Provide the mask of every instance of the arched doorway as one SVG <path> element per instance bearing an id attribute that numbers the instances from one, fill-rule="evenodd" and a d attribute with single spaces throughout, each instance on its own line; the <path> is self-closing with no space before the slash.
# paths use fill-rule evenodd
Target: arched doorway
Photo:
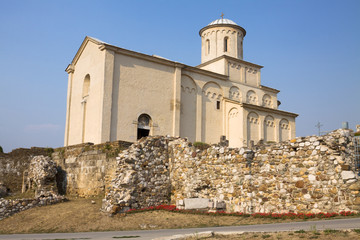
<path id="1" fill-rule="evenodd" d="M 142 137 L 146 137 L 150 135 L 150 131 L 151 117 L 149 115 L 145 114 L 141 114 L 138 119 L 137 130 L 137 139 L 141 139 Z"/>

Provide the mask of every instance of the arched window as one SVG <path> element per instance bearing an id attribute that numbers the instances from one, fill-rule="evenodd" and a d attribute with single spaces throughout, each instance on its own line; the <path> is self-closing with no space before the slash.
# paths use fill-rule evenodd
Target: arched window
<path id="1" fill-rule="evenodd" d="M 257 96 L 255 92 L 251 90 L 250 89 L 247 93 L 247 95 L 246 102 L 250 104 L 254 104 L 257 105 Z"/>
<path id="2" fill-rule="evenodd" d="M 228 37 L 225 37 L 224 40 L 224 52 L 227 52 L 228 50 Z"/>
<path id="3" fill-rule="evenodd" d="M 145 114 L 141 114 L 138 119 L 137 130 L 137 139 L 141 139 L 143 137 L 149 136 L 150 132 L 151 118 L 149 115 Z"/>
<path id="4" fill-rule="evenodd" d="M 206 41 L 206 50 L 207 54 L 210 54 L 210 41 L 208 38 Z"/>
<path id="5" fill-rule="evenodd" d="M 85 97 L 89 95 L 90 85 L 90 76 L 91 75 L 87 74 L 84 79 L 83 86 L 83 90 L 82 97 Z"/>
<path id="6" fill-rule="evenodd" d="M 82 143 L 86 142 L 85 141 L 86 133 L 85 135 L 86 128 L 86 124 L 87 118 L 86 120 L 87 114 L 87 102 L 89 94 L 90 88 L 90 76 L 91 75 L 87 74 L 84 79 L 83 85 L 82 98 L 82 102 L 81 100 L 82 106 Z"/>
<path id="7" fill-rule="evenodd" d="M 279 124 L 279 140 L 280 142 L 290 140 L 290 125 L 288 120 L 286 119 L 282 119 Z"/>

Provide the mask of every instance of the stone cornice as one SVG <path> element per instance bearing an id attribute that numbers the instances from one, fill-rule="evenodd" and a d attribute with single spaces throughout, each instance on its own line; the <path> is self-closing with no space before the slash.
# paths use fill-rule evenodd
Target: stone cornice
<path id="1" fill-rule="evenodd" d="M 241 64 L 246 65 L 257 68 L 261 69 L 262 67 L 263 69 L 263 66 L 249 62 L 236 58 L 230 56 L 224 55 L 222 56 L 228 60 L 236 62 Z"/>
<path id="2" fill-rule="evenodd" d="M 227 24 L 214 24 L 212 25 L 208 25 L 204 27 L 199 31 L 199 35 L 201 36 L 202 32 L 208 29 L 218 27 L 229 27 L 237 29 L 243 32 L 243 34 L 244 38 L 246 34 L 246 30 L 240 26 L 239 25 Z"/>
<path id="3" fill-rule="evenodd" d="M 75 70 L 73 65 L 71 64 L 69 64 L 67 68 L 65 70 L 68 74 L 73 73 Z"/>
<path id="4" fill-rule="evenodd" d="M 101 41 L 99 41 L 95 39 L 88 36 L 86 36 L 78 50 L 73 59 L 71 63 L 71 65 L 75 66 L 75 65 L 82 53 L 86 46 L 89 41 L 93 42 L 94 43 L 99 45 L 100 43 L 101 45 Z"/>
<path id="5" fill-rule="evenodd" d="M 233 103 L 236 104 L 241 105 L 241 103 L 242 102 L 238 101 L 225 97 L 222 98 L 227 102 Z"/>
<path id="6" fill-rule="evenodd" d="M 191 72 L 198 73 L 204 75 L 222 80 L 229 80 L 228 76 L 221 74 L 206 70 L 197 68 L 198 67 L 193 67 L 185 65 L 183 69 L 188 71 Z"/>
<path id="7" fill-rule="evenodd" d="M 249 66 L 261 69 L 264 66 L 259 65 L 249 62 L 239 59 L 225 55 L 223 55 L 218 57 L 201 64 L 195 67 L 200 68 L 202 67 L 210 64 L 220 60 L 222 59 L 226 59 L 232 61 L 237 62 L 237 63 Z"/>
<path id="8" fill-rule="evenodd" d="M 114 52 L 125 55 L 138 58 L 145 60 L 162 64 L 169 66 L 181 68 L 188 71 L 197 73 L 205 75 L 216 78 L 222 80 L 228 80 L 228 76 L 216 73 L 206 70 L 195 67 L 190 66 L 177 62 L 176 62 L 162 58 L 149 55 L 129 50 L 121 48 L 111 45 L 103 43 L 99 48 L 101 50 L 105 50 L 105 49 L 114 51 Z"/>
<path id="9" fill-rule="evenodd" d="M 281 91 L 279 90 L 265 86 L 261 85 L 260 88 L 261 89 L 265 90 L 266 91 L 272 92 L 277 94 L 278 93 Z"/>
<path id="10" fill-rule="evenodd" d="M 104 43 L 98 48 L 101 50 L 111 50 L 115 52 L 116 53 L 125 55 L 137 58 L 143 59 L 149 61 L 166 65 L 174 67 L 184 67 L 185 65 L 181 63 L 169 60 L 162 58 L 149 55 L 137 52 L 122 48 L 112 45 Z"/>
<path id="11" fill-rule="evenodd" d="M 241 103 L 240 105 L 246 109 L 250 109 L 255 110 L 266 112 L 278 114 L 287 116 L 291 117 L 295 117 L 294 118 L 298 116 L 298 114 L 293 113 L 280 110 L 276 109 L 269 108 L 246 103 Z"/>

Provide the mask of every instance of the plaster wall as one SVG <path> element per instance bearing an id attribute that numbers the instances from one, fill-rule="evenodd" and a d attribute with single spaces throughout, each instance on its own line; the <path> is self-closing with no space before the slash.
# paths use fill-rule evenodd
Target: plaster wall
<path id="1" fill-rule="evenodd" d="M 256 111 L 258 110 L 244 108 L 244 113 L 243 117 L 244 121 L 248 126 L 244 126 L 244 129 L 248 129 L 247 132 L 244 132 L 244 139 L 247 139 L 249 145 L 249 141 L 253 140 L 255 144 L 261 139 L 272 142 L 286 141 L 292 139 L 296 137 L 295 132 L 296 132 L 295 125 L 295 118 L 293 117 L 275 113 L 271 112 L 261 111 Z M 284 124 L 286 126 L 280 126 Z"/>
<path id="2" fill-rule="evenodd" d="M 202 69 L 217 73 L 225 75 L 227 75 L 226 66 L 226 59 L 222 58 L 216 61 L 212 61 L 204 65 L 200 65 L 200 67 L 198 68 Z"/>
<path id="3" fill-rule="evenodd" d="M 88 142 L 99 143 L 101 134 L 100 129 L 102 99 L 101 98 L 103 88 L 104 72 L 104 52 L 98 50 L 98 45 L 88 41 L 80 57 L 74 66 L 74 71 L 72 81 L 72 86 L 68 128 L 69 128 L 68 145 L 79 144 L 77 143 Z M 89 94 L 86 99 L 82 98 L 84 78 L 89 74 L 90 78 L 90 85 Z M 86 100 L 86 112 L 84 117 L 84 100 Z M 85 128 L 84 141 L 82 140 L 84 130 Z"/>
<path id="4" fill-rule="evenodd" d="M 197 96 L 198 88 L 196 85 L 195 81 L 190 77 L 184 74 L 181 78 L 181 92 L 180 127 L 180 137 L 186 137 L 192 142 L 196 142 L 196 128 Z"/>
<path id="5" fill-rule="evenodd" d="M 161 64 L 126 55 L 116 54 L 115 58 L 113 99 L 112 116 L 112 140 L 118 139 L 128 141 L 137 141 L 137 123 L 138 117 L 142 114 L 148 114 L 151 118 L 151 126 L 150 135 L 171 135 L 173 128 L 172 123 L 174 107 L 174 74 L 175 68 Z"/>
<path id="6" fill-rule="evenodd" d="M 243 120 L 243 108 L 239 105 L 241 104 L 231 101 L 225 99 L 225 112 L 224 116 L 226 120 L 226 136 L 229 141 L 229 147 L 231 148 L 244 146 L 244 142 L 243 133 L 245 125 L 242 120 Z"/>

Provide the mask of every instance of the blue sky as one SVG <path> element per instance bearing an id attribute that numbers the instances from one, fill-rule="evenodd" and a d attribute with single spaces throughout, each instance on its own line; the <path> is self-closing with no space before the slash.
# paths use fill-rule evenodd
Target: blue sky
<path id="1" fill-rule="evenodd" d="M 66 108 L 67 74 L 64 70 L 71 61 L 86 35 L 94 37 L 114 45 L 147 54 L 154 54 L 192 66 L 200 65 L 201 43 L 198 33 L 200 29 L 224 13 L 224 17 L 232 20 L 247 30 L 247 34 L 244 41 L 244 60 L 264 66 L 262 70 L 262 84 L 281 90 L 278 96 L 282 104 L 279 109 L 300 114 L 297 120 L 297 136 L 313 135 L 317 133 L 316 124 L 319 120 L 323 124 L 322 131 L 328 131 L 340 128 L 343 121 L 348 121 L 351 129 L 360 123 L 360 0 L 296 0 L 198 1 L 136 1 L 81 1 L 40 1 L 0 0 L 0 144 L 6 153 L 15 148 L 37 146 L 59 147 L 63 145 Z"/>

